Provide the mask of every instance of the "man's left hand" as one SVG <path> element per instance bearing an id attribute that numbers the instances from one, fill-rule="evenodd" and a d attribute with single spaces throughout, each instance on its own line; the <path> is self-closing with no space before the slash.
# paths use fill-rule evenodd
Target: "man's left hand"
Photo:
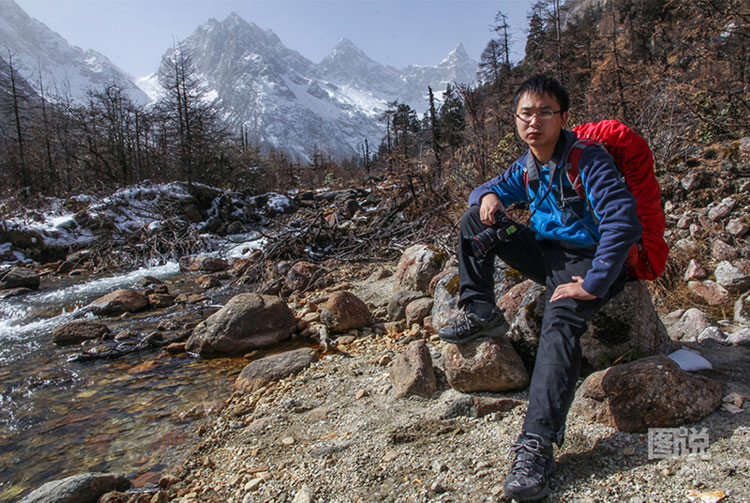
<path id="1" fill-rule="evenodd" d="M 579 276 L 572 276 L 573 282 L 559 285 L 555 290 L 550 300 L 550 302 L 566 298 L 572 298 L 580 300 L 592 300 L 597 298 L 596 296 L 589 293 L 582 288 L 583 278 Z"/>

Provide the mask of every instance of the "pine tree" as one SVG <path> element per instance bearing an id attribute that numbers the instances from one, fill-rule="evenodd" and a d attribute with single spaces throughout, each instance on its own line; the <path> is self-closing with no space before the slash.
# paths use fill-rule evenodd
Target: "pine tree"
<path id="1" fill-rule="evenodd" d="M 466 121 L 464 104 L 459 93 L 455 88 L 449 84 L 446 89 L 443 96 L 443 104 L 440 109 L 439 120 L 441 131 L 441 136 L 445 144 L 454 149 L 458 148 L 463 144 Z"/>
<path id="2" fill-rule="evenodd" d="M 434 94 L 432 88 L 428 85 L 429 111 L 429 125 L 431 132 L 431 139 L 432 149 L 435 155 L 436 163 L 436 175 L 439 179 L 441 175 L 442 165 L 441 158 L 442 144 L 441 146 L 442 136 L 441 125 L 440 125 L 435 104 Z"/>

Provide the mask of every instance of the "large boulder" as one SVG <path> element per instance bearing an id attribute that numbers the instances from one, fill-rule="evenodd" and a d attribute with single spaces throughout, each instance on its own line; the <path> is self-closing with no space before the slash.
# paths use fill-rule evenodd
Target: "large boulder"
<path id="1" fill-rule="evenodd" d="M 498 302 L 498 307 L 503 311 L 507 321 L 510 322 L 514 320 L 518 314 L 519 310 L 525 299 L 533 297 L 539 292 L 542 287 L 530 279 L 522 282 L 516 285 L 511 288 L 501 296 Z M 530 296 L 526 295 L 533 287 L 537 291 Z"/>
<path id="2" fill-rule="evenodd" d="M 434 288 L 433 296 L 435 300 L 432 313 L 433 325 L 437 330 L 447 324 L 449 320 L 458 314 L 459 278 L 457 267 L 442 272 Z M 495 298 L 499 299 L 514 286 L 522 282 L 524 278 L 516 271 L 498 259 L 495 264 L 494 279 L 494 290 Z"/>
<path id="3" fill-rule="evenodd" d="M 622 291 L 603 306 L 592 320 L 587 331 L 581 339 L 584 358 L 593 369 L 600 369 L 623 357 L 628 360 L 670 351 L 674 347 L 666 329 L 654 307 L 650 293 L 642 281 L 632 281 L 627 283 Z"/>
<path id="4" fill-rule="evenodd" d="M 22 267 L 14 267 L 5 272 L 0 272 L 0 290 L 19 288 L 28 288 L 34 290 L 38 289 L 40 284 L 40 276 L 36 271 Z"/>
<path id="5" fill-rule="evenodd" d="M 297 373 L 306 368 L 318 359 L 318 352 L 311 348 L 301 348 L 296 350 L 289 351 L 265 357 L 254 361 L 246 366 L 235 381 L 235 389 L 242 392 L 250 393 L 272 382 Z"/>
<path id="6" fill-rule="evenodd" d="M 195 327 L 186 345 L 187 351 L 210 357 L 219 355 L 242 354 L 250 350 L 273 345 L 287 338 L 296 328 L 296 321 L 291 310 L 281 298 L 253 293 L 238 294 L 228 301 L 225 306 Z"/>
<path id="7" fill-rule="evenodd" d="M 520 355 L 527 363 L 530 369 L 535 358 L 540 336 L 543 316 L 545 295 L 545 288 L 534 282 L 529 280 L 511 289 L 501 299 L 499 303 L 506 309 L 504 315 L 510 324 L 508 335 Z"/>
<path id="8" fill-rule="evenodd" d="M 454 389 L 464 392 L 476 392 L 480 391 L 495 392 L 523 389 L 528 385 L 529 377 L 522 361 L 506 337 L 493 339 L 483 338 L 464 344 L 447 344 L 444 350 L 442 358 L 445 372 L 449 385 Z"/>
<path id="9" fill-rule="evenodd" d="M 131 485 L 130 481 L 124 476 L 104 473 L 83 473 L 58 480 L 48 482 L 21 499 L 18 503 L 96 503 L 101 496 L 112 491 L 123 491 L 129 489 Z"/>
<path id="10" fill-rule="evenodd" d="M 665 356 L 653 356 L 622 365 L 618 365 L 592 374 L 586 379 L 577 392 L 571 412 L 582 416 L 589 421 L 596 421 L 626 432 L 645 432 L 650 428 L 674 427 L 697 421 L 709 414 L 721 404 L 722 390 L 719 383 L 700 376 L 694 376 L 682 370 L 677 363 Z"/>
<path id="11" fill-rule="evenodd" d="M 436 250 L 430 246 L 425 244 L 416 244 L 405 250 L 397 266 L 393 287 L 393 291 L 406 290 L 415 290 L 423 292 L 427 292 L 431 279 L 440 272 L 446 259 L 445 253 Z"/>
<path id="12" fill-rule="evenodd" d="M 105 316 L 118 316 L 125 313 L 133 313 L 147 308 L 149 304 L 147 298 L 142 294 L 134 290 L 126 289 L 119 289 L 95 300 L 87 308 L 95 314 Z"/>
<path id="13" fill-rule="evenodd" d="M 88 340 L 99 339 L 111 335 L 109 327 L 104 323 L 92 321 L 74 321 L 56 327 L 53 331 L 52 335 L 54 343 L 59 345 L 74 344 Z"/>
<path id="14" fill-rule="evenodd" d="M 347 291 L 339 291 L 332 294 L 329 298 L 324 309 L 321 313 L 320 317 L 321 321 L 329 327 L 334 332 L 341 332 L 352 329 L 361 328 L 369 324 L 371 320 L 371 314 L 366 304 L 352 293 Z"/>
<path id="15" fill-rule="evenodd" d="M 653 305 L 650 294 L 644 284 L 639 281 L 627 282 L 623 290 L 604 305 L 590 322 L 588 330 L 581 338 L 581 343 L 585 368 L 602 369 L 621 358 L 631 359 L 663 352 L 671 348 L 666 328 L 661 321 Z M 508 335 L 521 355 L 529 364 L 535 359 L 540 335 L 545 301 L 545 289 L 535 283 L 526 290 L 514 317 L 512 312 L 506 312 L 506 316 L 511 325 Z M 505 299 L 501 299 L 500 304 L 507 305 Z"/>
<path id="16" fill-rule="evenodd" d="M 424 341 L 418 340 L 410 343 L 407 347 L 406 351 L 399 355 L 392 365 L 390 372 L 390 378 L 393 384 L 394 396 L 400 398 L 415 395 L 430 398 L 437 389 L 437 383 L 432 364 L 430 353 Z"/>
<path id="17" fill-rule="evenodd" d="M 455 317 L 459 313 L 458 302 L 459 276 L 457 269 L 454 269 L 448 273 L 443 275 L 437 283 L 434 290 L 434 302 L 432 312 L 432 322 L 433 326 L 436 330 L 447 324 L 451 318 Z"/>

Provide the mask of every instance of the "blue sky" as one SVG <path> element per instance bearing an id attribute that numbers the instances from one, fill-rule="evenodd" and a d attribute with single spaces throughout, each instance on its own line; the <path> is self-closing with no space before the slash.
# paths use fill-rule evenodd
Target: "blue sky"
<path id="1" fill-rule="evenodd" d="M 64 37 L 67 41 L 84 49 L 93 49 L 105 55 L 114 63 L 136 78 L 148 75 L 158 68 L 161 54 L 176 41 L 188 37 L 194 29 L 212 17 L 221 20 L 234 11 L 245 20 L 274 31 L 288 48 L 295 50 L 315 62 L 319 62 L 342 37 L 350 39 L 375 61 L 401 68 L 410 64 L 431 65 L 439 63 L 458 43 L 462 43 L 471 57 L 477 60 L 493 34 L 490 30 L 496 13 L 501 10 L 509 17 L 515 60 L 522 58 L 526 35 L 527 13 L 533 0 L 501 1 L 471 0 L 15 0 L 27 13 Z"/>

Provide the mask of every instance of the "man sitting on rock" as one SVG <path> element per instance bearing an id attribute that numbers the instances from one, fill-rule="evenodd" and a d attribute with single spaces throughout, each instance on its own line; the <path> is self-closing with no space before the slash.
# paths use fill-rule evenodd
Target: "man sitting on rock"
<path id="1" fill-rule="evenodd" d="M 501 175 L 476 188 L 469 197 L 470 207 L 462 217 L 458 250 L 460 284 L 458 301 L 463 311 L 438 333 L 444 341 L 459 344 L 481 337 L 498 337 L 508 331 L 508 323 L 495 304 L 493 274 L 495 256 L 538 283 L 547 286 L 540 340 L 529 390 L 529 404 L 522 431 L 513 447 L 515 459 L 504 486 L 505 496 L 522 501 L 540 500 L 548 493 L 550 476 L 555 468 L 552 445 L 563 443 L 566 416 L 573 398 L 582 356 L 579 339 L 587 329 L 587 323 L 604 303 L 623 288 L 624 266 L 628 251 L 641 237 L 641 226 L 636 215 L 636 201 L 624 182 L 612 157 L 599 145 L 588 145 L 581 153 L 578 164 L 586 198 L 579 198 L 564 173 L 569 151 L 577 139 L 575 133 L 564 129 L 568 119 L 569 96 L 566 90 L 554 79 L 536 75 L 523 83 L 513 96 L 512 105 L 518 134 L 530 148 Z M 528 202 L 531 215 L 527 226 L 512 223 L 504 209 L 515 202 Z"/>

